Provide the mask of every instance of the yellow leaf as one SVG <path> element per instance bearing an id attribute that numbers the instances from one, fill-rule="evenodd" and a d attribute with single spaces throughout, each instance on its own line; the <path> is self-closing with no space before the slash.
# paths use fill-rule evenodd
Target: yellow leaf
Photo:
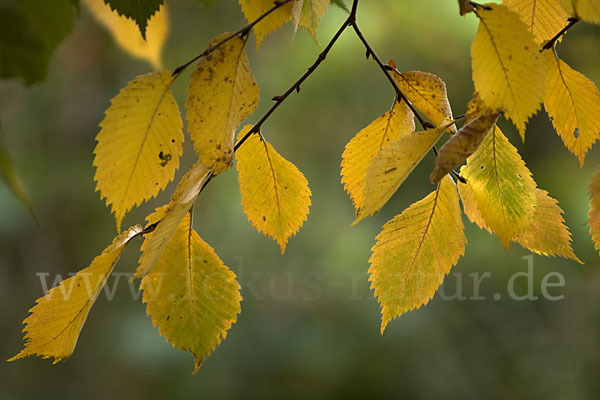
<path id="1" fill-rule="evenodd" d="M 565 9 L 569 14 L 585 21 L 597 24 L 600 24 L 600 0 L 561 0 L 562 4 Z"/>
<path id="2" fill-rule="evenodd" d="M 134 277 L 138 278 L 146 275 L 153 267 L 163 252 L 169 241 L 181 223 L 185 216 L 192 207 L 204 186 L 212 176 L 212 172 L 205 166 L 198 161 L 184 176 L 178 185 L 168 205 L 162 207 L 159 217 L 156 212 L 146 219 L 151 224 L 157 223 L 155 229 L 145 242 L 142 254 L 139 260 L 139 265 L 135 273 Z"/>
<path id="3" fill-rule="evenodd" d="M 490 233 L 493 233 L 486 224 L 480 212 L 475 199 L 473 190 L 471 185 L 458 182 L 457 185 L 464 211 L 467 216 L 469 220 Z M 461 169 L 461 175 L 465 167 L 464 165 Z"/>
<path id="4" fill-rule="evenodd" d="M 413 133 L 409 135 L 404 135 L 391 142 L 376 154 L 366 171 L 364 203 L 364 207 L 359 210 L 357 219 L 354 224 L 378 212 L 388 201 L 414 169 L 437 142 L 448 126 Z"/>
<path id="5" fill-rule="evenodd" d="M 143 278 L 141 285 L 147 312 L 152 318 L 153 324 L 158 327 L 160 333 L 175 347 L 191 352 L 195 359 L 195 373 L 205 358 L 226 336 L 231 326 L 235 322 L 240 311 L 240 287 L 233 272 L 226 267 L 211 247 L 191 228 L 191 217 L 187 214 L 168 243 L 151 272 Z"/>
<path id="6" fill-rule="evenodd" d="M 399 137 L 411 134 L 415 131 L 414 115 L 405 102 L 395 102 L 391 110 L 377 119 L 357 134 L 346 146 L 342 158 L 341 169 L 342 182 L 352 199 L 357 212 L 364 207 L 364 195 L 366 172 L 370 163 L 380 150 Z"/>
<path id="7" fill-rule="evenodd" d="M 462 174 L 467 180 L 481 214 L 487 226 L 498 236 L 504 248 L 508 248 L 512 239 L 525 228 L 531 224 L 536 205 L 536 185 L 528 169 L 515 148 L 496 126 L 488 134 L 478 149 L 467 161 L 467 166 L 462 170 Z"/>
<path id="8" fill-rule="evenodd" d="M 238 177 L 243 208 L 249 219 L 258 231 L 273 238 L 279 245 L 283 254 L 289 238 L 296 233 L 306 220 L 309 210 L 311 193 L 306 179 L 300 171 L 291 163 L 280 156 L 270 144 L 264 141 L 260 135 L 253 133 L 236 152 Z M 240 139 L 253 128 L 247 125 L 239 134 Z"/>
<path id="9" fill-rule="evenodd" d="M 535 253 L 546 256 L 558 256 L 572 259 L 577 262 L 582 263 L 575 255 L 571 247 L 571 235 L 568 229 L 564 224 L 564 220 L 562 216 L 563 211 L 560 208 L 557 201 L 549 196 L 547 192 L 541 189 L 536 189 L 536 204 L 537 204 L 531 224 L 519 233 L 514 239 L 515 242 Z M 464 184 L 458 183 L 459 191 L 465 212 L 470 220 L 475 223 L 481 228 L 491 233 L 492 232 L 483 219 L 481 215 L 474 197 L 474 192 L 469 184 Z"/>
<path id="10" fill-rule="evenodd" d="M 484 104 L 479 95 L 479 93 L 475 92 L 472 99 L 469 102 L 467 106 L 467 111 L 465 114 L 465 123 L 469 123 L 479 116 L 487 114 L 493 114 L 493 111 L 485 104 Z"/>
<path id="11" fill-rule="evenodd" d="M 255 25 L 253 29 L 256 37 L 257 49 L 259 48 L 264 38 L 269 34 L 274 32 L 282 27 L 286 22 L 290 21 L 293 3 L 291 2 L 279 8 Z M 249 23 L 253 22 L 264 14 L 274 6 L 275 4 L 273 0 L 239 0 L 239 3 L 245 16 Z"/>
<path id="12" fill-rule="evenodd" d="M 122 220 L 127 211 L 144 201 L 156 196 L 173 178 L 179 164 L 179 159 L 182 153 L 183 126 L 178 107 L 170 89 L 173 79 L 169 71 L 161 71 L 137 77 L 113 99 L 104 119 L 100 124 L 101 130 L 97 136 L 97 143 L 94 153 L 95 179 L 97 183 L 97 189 L 115 214 L 117 229 L 120 230 Z"/>
<path id="13" fill-rule="evenodd" d="M 330 0 L 304 0 L 303 2 L 302 11 L 300 15 L 299 23 L 300 27 L 306 29 L 318 44 L 317 31 L 320 21 L 330 5 Z"/>
<path id="14" fill-rule="evenodd" d="M 600 168 L 595 174 L 590 185 L 589 191 L 591 198 L 589 216 L 590 233 L 595 244 L 595 249 L 600 252 Z"/>
<path id="15" fill-rule="evenodd" d="M 571 68 L 552 51 L 544 51 L 544 58 L 546 70 L 547 84 L 544 99 L 544 105 L 554 127 L 568 149 L 578 157 L 581 166 L 583 166 L 586 154 L 600 136 L 600 93 L 594 83 L 580 73 Z"/>
<path id="16" fill-rule="evenodd" d="M 164 5 L 149 19 L 146 31 L 146 40 L 143 39 L 136 23 L 131 19 L 121 16 L 102 0 L 84 0 L 84 3 L 88 8 L 95 19 L 108 30 L 118 45 L 129 54 L 133 56 L 150 62 L 155 69 L 162 69 L 162 52 L 169 30 L 169 25 L 168 14 L 166 5 Z"/>
<path id="17" fill-rule="evenodd" d="M 25 344 L 24 349 L 7 361 L 12 361 L 28 356 L 35 355 L 45 358 L 54 358 L 54 364 L 69 357 L 73 352 L 79 336 L 91 308 L 98 297 L 127 243 L 142 230 L 142 226 L 135 226 L 120 234 L 103 252 L 100 256 L 96 257 L 88 267 L 80 271 L 73 277 L 63 280 L 60 285 L 52 289 L 43 297 L 38 299 L 35 306 L 29 310 L 31 314 L 24 321 Z"/>
<path id="18" fill-rule="evenodd" d="M 255 111 L 259 101 L 259 90 L 249 64 L 247 56 L 244 50 L 245 40 L 238 37 L 234 37 L 214 52 L 201 59 L 191 77 L 186 104 L 188 127 L 200 160 L 217 174 L 227 169 L 232 165 L 234 138 L 235 132 L 241 123 Z M 212 46 L 227 37 L 229 33 L 224 33 L 213 39 L 208 46 Z"/>
<path id="19" fill-rule="evenodd" d="M 473 120 L 466 124 L 441 147 L 435 161 L 434 169 L 430 177 L 431 183 L 438 183 L 444 176 L 452 171 L 456 167 L 465 161 L 478 148 L 488 132 L 496 123 L 500 115 L 496 113 L 494 114 L 485 114 L 477 117 Z"/>
<path id="20" fill-rule="evenodd" d="M 401 90 L 406 97 L 417 109 L 423 113 L 437 126 L 445 124 L 453 119 L 451 108 L 447 96 L 446 85 L 440 78 L 435 75 L 429 73 L 417 71 L 406 72 L 401 74 L 395 69 L 396 65 L 393 61 L 388 61 L 388 64 L 393 67 L 392 74 L 394 79 Z M 456 131 L 455 125 L 449 127 L 452 132 Z"/>
<path id="21" fill-rule="evenodd" d="M 571 235 L 568 229 L 564 224 L 564 220 L 562 216 L 563 211 L 559 206 L 557 201 L 548 195 L 547 191 L 536 189 L 537 204 L 532 224 L 516 236 L 514 240 L 522 246 L 538 254 L 549 256 L 558 256 L 571 259 L 580 263 L 582 263 L 575 255 L 571 247 Z"/>
<path id="22" fill-rule="evenodd" d="M 491 10 L 480 8 L 476 11 L 480 19 L 479 28 L 472 45 L 472 55 L 473 79 L 475 87 L 484 103 L 494 111 L 499 110 L 504 110 L 507 116 L 515 123 L 523 139 L 527 121 L 538 109 L 544 94 L 544 70 L 539 58 L 539 47 L 536 43 L 533 35 L 517 14 L 505 6 L 497 4 L 487 4 Z"/>
<path id="23" fill-rule="evenodd" d="M 369 271 L 371 284 L 382 310 L 382 333 L 389 322 L 394 318 L 428 303 L 450 270 L 464 253 L 466 241 L 464 234 L 464 229 L 457 190 L 451 178 L 446 176 L 438 186 L 437 190 L 412 205 L 401 214 L 385 224 L 372 251 Z"/>
<path id="24" fill-rule="evenodd" d="M 503 4 L 510 9 L 518 14 L 527 26 L 530 32 L 534 34 L 537 43 L 540 45 L 551 39 L 566 25 L 568 16 L 561 5 L 559 0 L 504 0 Z"/>

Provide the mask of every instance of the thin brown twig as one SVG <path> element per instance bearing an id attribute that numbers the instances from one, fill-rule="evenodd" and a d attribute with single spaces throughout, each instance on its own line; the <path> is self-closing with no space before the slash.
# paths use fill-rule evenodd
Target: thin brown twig
<path id="1" fill-rule="evenodd" d="M 545 43 L 542 47 L 540 51 L 541 52 L 553 48 L 555 44 L 566 32 L 580 21 L 577 17 L 571 17 L 567 19 L 568 23 L 564 28 L 559 31 L 556 35 Z"/>
<path id="2" fill-rule="evenodd" d="M 366 50 L 366 54 L 367 58 L 371 57 L 375 61 L 386 77 L 394 89 L 399 99 L 403 100 L 405 102 L 416 117 L 423 129 L 428 129 L 433 128 L 433 125 L 426 121 L 424 119 L 404 94 L 390 73 L 391 67 L 383 63 L 381 59 L 377 55 L 366 39 L 359 28 L 355 20 L 352 25 L 352 26 L 356 34 L 363 44 Z"/>
<path id="3" fill-rule="evenodd" d="M 234 151 L 237 151 L 248 139 L 252 135 L 260 132 L 262 126 L 268 119 L 285 101 L 294 91 L 299 92 L 302 84 L 313 74 L 326 58 L 328 54 L 342 34 L 346 29 L 354 24 L 356 17 L 356 13 L 358 2 L 358 0 L 353 0 L 352 8 L 348 17 L 341 26 L 322 52 L 318 56 L 316 60 L 308 69 L 287 91 L 280 95 L 273 97 L 275 103 L 247 133 L 238 141 L 234 147 Z"/>

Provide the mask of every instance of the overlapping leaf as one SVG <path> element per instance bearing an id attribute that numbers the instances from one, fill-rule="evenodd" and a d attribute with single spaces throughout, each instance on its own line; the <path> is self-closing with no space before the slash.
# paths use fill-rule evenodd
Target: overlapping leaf
<path id="1" fill-rule="evenodd" d="M 531 225 L 521 232 L 515 237 L 514 241 L 526 248 L 536 253 L 547 256 L 558 256 L 571 259 L 581 263 L 581 262 L 575 255 L 571 247 L 571 235 L 568 229 L 564 224 L 564 220 L 562 216 L 563 211 L 559 206 L 557 201 L 548 195 L 547 191 L 536 189 L 537 204 L 533 220 Z"/>
<path id="2" fill-rule="evenodd" d="M 371 284 L 382 310 L 381 333 L 393 318 L 428 303 L 450 270 L 464 253 L 466 241 L 457 191 L 451 177 L 446 177 L 440 182 L 436 191 L 412 205 L 402 213 L 384 225 L 382 232 L 377 237 L 377 242 L 372 250 L 369 272 Z"/>
<path id="3" fill-rule="evenodd" d="M 590 23 L 600 24 L 600 0 L 561 0 L 563 6 L 567 12 L 571 15 Z"/>
<path id="4" fill-rule="evenodd" d="M 401 136 L 384 147 L 373 159 L 366 171 L 364 205 L 360 210 L 355 223 L 376 213 L 383 207 L 414 169 L 437 142 L 448 126 L 442 127 Z"/>
<path id="5" fill-rule="evenodd" d="M 467 166 L 462 170 L 462 174 L 467 180 L 481 215 L 487 225 L 498 237 L 504 247 L 508 248 L 512 239 L 532 222 L 536 205 L 536 185 L 517 150 L 508 140 L 496 125 L 488 134 L 476 152 L 468 159 Z"/>
<path id="6" fill-rule="evenodd" d="M 594 83 L 582 74 L 572 69 L 552 51 L 544 51 L 547 84 L 544 99 L 544 106 L 557 132 L 568 149 L 578 157 L 581 166 L 583 166 L 586 154 L 600 136 L 600 93 Z"/>
<path id="7" fill-rule="evenodd" d="M 140 32 L 134 21 L 130 19 L 120 15 L 101 0 L 83 0 L 86 5 L 96 20 L 108 30 L 118 45 L 129 54 L 134 57 L 146 60 L 156 69 L 162 68 L 162 52 L 169 30 L 169 25 L 168 14 L 166 5 L 153 15 L 148 22 L 146 36 L 146 40 L 142 37 Z"/>
<path id="8" fill-rule="evenodd" d="M 236 153 L 238 177 L 244 212 L 258 231 L 273 238 L 279 245 L 283 254 L 289 238 L 297 232 L 306 219 L 309 211 L 311 193 L 306 179 L 294 165 L 280 156 L 270 144 L 264 141 L 260 135 L 254 134 L 249 137 Z M 247 126 L 240 133 L 239 137 L 243 137 L 253 126 Z"/>
<path id="9" fill-rule="evenodd" d="M 399 137 L 411 134 L 415 131 L 414 115 L 405 102 L 395 102 L 390 111 L 384 114 L 354 136 L 346 146 L 342 158 L 341 168 L 342 182 L 346 190 L 352 198 L 357 214 L 364 206 L 366 171 L 371 162 L 380 150 Z"/>
<path id="10" fill-rule="evenodd" d="M 469 156 L 475 152 L 489 131 L 496 123 L 500 114 L 495 114 L 483 114 L 466 124 L 443 145 L 440 149 L 435 161 L 435 166 L 430 178 L 433 183 L 437 183 L 447 174 L 460 164 L 464 162 Z"/>
<path id="11" fill-rule="evenodd" d="M 173 79 L 170 72 L 166 70 L 141 76 L 132 81 L 113 99 L 104 119 L 100 124 L 101 130 L 97 137 L 94 162 L 96 169 L 95 179 L 102 198 L 106 198 L 107 203 L 115 214 L 118 230 L 127 211 L 144 201 L 153 197 L 173 179 L 182 151 L 183 133 L 180 112 L 170 89 Z"/>
<path id="12" fill-rule="evenodd" d="M 527 120 L 537 111 L 542 100 L 544 92 L 544 69 L 539 57 L 539 51 L 533 35 L 517 14 L 505 6 L 497 4 L 488 4 L 490 10 L 479 8 L 476 12 L 480 19 L 479 28 L 472 45 L 473 77 L 475 87 L 484 103 L 494 111 L 499 110 L 504 110 L 507 116 L 515 123 L 523 139 Z"/>
<path id="13" fill-rule="evenodd" d="M 330 0 L 303 0 L 302 11 L 299 20 L 299 26 L 307 30 L 318 44 L 317 31 L 320 21 L 330 5 Z"/>
<path id="14" fill-rule="evenodd" d="M 446 85 L 440 78 L 433 74 L 419 71 L 413 71 L 400 73 L 395 69 L 396 65 L 392 60 L 387 63 L 393 68 L 392 75 L 398 86 L 409 101 L 420 111 L 425 115 L 437 126 L 447 123 L 453 119 L 451 108 L 447 96 Z M 457 129 L 451 125 L 450 130 L 454 132 Z"/>
<path id="15" fill-rule="evenodd" d="M 24 320 L 25 344 L 24 349 L 7 361 L 12 361 L 28 356 L 35 355 L 45 358 L 53 358 L 56 363 L 69 357 L 73 352 L 79 336 L 91 308 L 101 292 L 116 263 L 129 240 L 142 230 L 141 226 L 134 226 L 114 239 L 113 243 L 104 250 L 102 254 L 94 259 L 90 266 L 80 271 L 73 277 L 63 280 L 60 285 L 52 289 L 43 297 L 37 300 L 36 305 L 30 310 L 31 314 Z"/>
<path id="16" fill-rule="evenodd" d="M 529 29 L 534 35 L 538 44 L 542 44 L 552 38 L 565 26 L 568 15 L 560 4 L 560 0 L 503 0 L 503 4 L 518 14 Z"/>
<path id="17" fill-rule="evenodd" d="M 195 359 L 195 373 L 205 358 L 226 336 L 231 326 L 235 322 L 240 311 L 240 287 L 233 272 L 227 268 L 209 245 L 201 239 L 191 226 L 191 219 L 188 212 L 172 236 L 151 272 L 142 279 L 141 287 L 144 293 L 143 300 L 147 305 L 147 312 L 152 318 L 153 324 L 158 327 L 160 333 L 175 347 L 191 352 Z"/>
<path id="18" fill-rule="evenodd" d="M 600 168 L 595 174 L 590 185 L 589 190 L 591 198 L 589 216 L 590 233 L 595 244 L 595 249 L 600 252 Z"/>
<path id="19" fill-rule="evenodd" d="M 271 13 L 256 25 L 254 26 L 253 30 L 255 34 L 257 43 L 257 48 L 260 46 L 264 38 L 269 34 L 274 32 L 282 27 L 286 22 L 290 21 L 293 2 L 290 2 Z M 273 7 L 276 4 L 271 0 L 239 0 L 243 12 L 249 23 L 254 21 L 260 17 Z"/>
<path id="20" fill-rule="evenodd" d="M 549 196 L 547 192 L 541 189 L 536 189 L 537 206 L 531 224 L 519 233 L 513 240 L 517 243 L 531 251 L 544 256 L 557 256 L 571 259 L 580 263 L 582 262 L 575 256 L 571 246 L 571 235 L 566 225 L 562 216 L 563 211 L 559 206 L 557 201 Z M 486 230 L 491 233 L 492 232 L 481 216 L 470 185 L 458 183 L 459 191 L 465 212 L 471 221 L 475 223 L 481 228 Z"/>
<path id="21" fill-rule="evenodd" d="M 146 0 L 142 1 L 138 0 L 104 0 L 104 2 L 120 15 L 133 20 L 138 26 L 141 34 L 144 39 L 146 38 L 146 31 L 148 24 L 148 20 L 157 12 L 158 12 L 163 3 L 163 0 Z"/>
<path id="22" fill-rule="evenodd" d="M 168 205 L 162 207 L 161 217 L 152 234 L 144 243 L 144 248 L 141 256 L 139 260 L 139 265 L 135 273 L 134 277 L 138 278 L 144 276 L 151 271 L 155 264 L 162 254 L 169 241 L 181 223 L 185 216 L 194 204 L 201 191 L 207 182 L 212 176 L 212 172 L 202 162 L 197 162 L 186 174 L 181 180 Z M 150 224 L 157 222 L 149 219 Z"/>
<path id="23" fill-rule="evenodd" d="M 234 37 L 212 53 L 201 59 L 192 75 L 190 84 L 188 88 L 188 97 L 186 102 L 188 127 L 200 161 L 210 167 L 216 175 L 232 165 L 234 138 L 235 132 L 244 119 L 254 112 L 259 102 L 259 90 L 251 70 L 247 56 L 244 50 L 245 40 L 238 37 Z M 209 47 L 219 43 L 230 34 L 224 33 L 211 41 Z"/>

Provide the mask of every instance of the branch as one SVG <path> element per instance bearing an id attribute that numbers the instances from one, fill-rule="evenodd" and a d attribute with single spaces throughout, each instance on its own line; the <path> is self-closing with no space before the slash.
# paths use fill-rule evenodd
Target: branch
<path id="1" fill-rule="evenodd" d="M 383 63 L 374 51 L 360 30 L 355 20 L 352 24 L 353 29 L 365 47 L 367 58 L 371 57 L 377 64 L 393 87 L 399 99 L 403 99 L 416 117 L 423 129 L 428 129 L 433 128 L 433 125 L 423 119 L 420 115 L 418 111 L 407 98 L 397 84 L 390 73 L 391 67 Z"/>
<path id="2" fill-rule="evenodd" d="M 556 42 L 572 27 L 580 21 L 577 17 L 570 17 L 567 19 L 568 23 L 568 24 L 552 38 L 547 42 L 544 45 L 540 51 L 541 52 L 548 49 L 553 48 Z"/>
<path id="3" fill-rule="evenodd" d="M 349 16 L 335 34 L 323 51 L 318 56 L 316 60 L 300 78 L 284 93 L 273 98 L 275 103 L 254 126 L 254 127 L 241 138 L 234 147 L 234 151 L 237 151 L 246 141 L 253 134 L 259 133 L 262 126 L 268 119 L 285 101 L 294 91 L 299 92 L 302 84 L 312 75 L 326 58 L 328 54 L 341 35 L 346 29 L 354 24 L 356 17 L 356 13 L 358 2 L 358 0 L 353 0 L 352 8 Z"/>
<path id="4" fill-rule="evenodd" d="M 183 72 L 187 67 L 201 58 L 207 56 L 232 39 L 237 36 L 244 38 L 250 33 L 251 29 L 269 15 L 284 5 L 292 1 L 293 0 L 274 0 L 274 6 L 259 17 L 244 27 L 233 33 L 228 36 L 216 44 L 206 49 L 201 53 L 184 64 L 175 69 L 172 75 L 177 76 Z"/>
<path id="5" fill-rule="evenodd" d="M 366 52 L 367 58 L 371 57 L 376 62 L 387 78 L 393 87 L 399 99 L 404 101 L 416 117 L 423 129 L 430 129 L 435 127 L 432 124 L 424 120 L 410 101 L 406 97 L 393 78 L 390 73 L 394 68 L 384 64 L 374 51 L 360 30 L 355 20 L 352 24 L 352 26 L 358 37 L 366 48 Z M 467 181 L 457 172 L 453 170 L 451 173 L 462 183 L 467 183 Z M 432 150 L 437 158 L 438 153 L 437 148 L 434 146 Z"/>

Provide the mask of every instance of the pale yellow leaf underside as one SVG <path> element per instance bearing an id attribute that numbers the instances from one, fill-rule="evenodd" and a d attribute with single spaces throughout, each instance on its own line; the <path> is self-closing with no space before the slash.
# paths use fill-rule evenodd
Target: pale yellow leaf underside
<path id="1" fill-rule="evenodd" d="M 589 188 L 591 199 L 590 205 L 589 218 L 590 233 L 595 244 L 595 249 L 600 252 L 600 169 L 598 169 L 593 178 Z"/>
<path id="2" fill-rule="evenodd" d="M 405 102 L 394 102 L 392 109 L 374 121 L 368 126 L 355 135 L 346 146 L 342 158 L 341 168 L 342 182 L 353 202 L 357 213 L 364 207 L 364 196 L 366 172 L 372 160 L 380 150 L 399 137 L 411 134 L 415 131 L 414 115 Z"/>
<path id="3" fill-rule="evenodd" d="M 596 24 L 600 24 L 600 0 L 561 0 L 562 4 L 565 9 L 570 15 L 575 16 L 587 22 L 595 23 Z"/>
<path id="4" fill-rule="evenodd" d="M 317 31 L 320 21 L 330 5 L 330 0 L 304 0 L 299 20 L 299 26 L 307 30 L 312 36 L 318 44 Z"/>
<path id="5" fill-rule="evenodd" d="M 182 153 L 183 125 L 178 107 L 170 89 L 173 79 L 170 72 L 166 70 L 141 76 L 132 81 L 113 98 L 103 120 L 100 124 L 101 130 L 97 136 L 97 143 L 94 154 L 96 188 L 115 214 L 118 230 L 127 211 L 144 201 L 156 196 L 173 178 Z"/>
<path id="6" fill-rule="evenodd" d="M 253 133 L 236 152 L 238 177 L 244 212 L 258 231 L 273 238 L 279 245 L 283 254 L 289 238 L 297 232 L 307 218 L 309 210 L 311 193 L 306 179 L 302 173 L 291 163 L 278 154 L 270 144 L 262 140 L 261 136 Z M 247 125 L 239 134 L 240 139 L 253 128 Z"/>
<path id="7" fill-rule="evenodd" d="M 128 241 L 142 230 L 142 226 L 134 226 L 121 234 L 86 268 L 80 271 L 73 277 L 63 280 L 60 285 L 48 291 L 46 295 L 38 299 L 35 306 L 29 310 L 31 314 L 24 321 L 25 345 L 23 350 L 7 361 L 13 361 L 27 356 L 36 355 L 44 358 L 53 358 L 56 363 L 69 357 L 73 353 L 79 336 L 91 308 L 98 297 Z"/>
<path id="8" fill-rule="evenodd" d="M 294 27 L 294 36 L 296 32 L 300 22 L 300 19 L 303 8 L 304 2 L 304 0 L 293 0 L 293 3 L 291 13 L 291 17 Z"/>
<path id="9" fill-rule="evenodd" d="M 147 218 L 148 223 L 153 224 L 160 220 L 153 233 L 144 243 L 144 248 L 139 260 L 139 265 L 135 273 L 134 277 L 139 278 L 145 276 L 152 269 L 182 221 L 193 205 L 207 181 L 212 176 L 212 172 L 204 165 L 198 161 L 184 176 L 178 185 L 168 205 L 161 207 L 160 217 L 154 220 L 156 213 Z"/>
<path id="10" fill-rule="evenodd" d="M 212 53 L 201 59 L 191 77 L 186 104 L 188 128 L 200 160 L 217 174 L 229 168 L 232 164 L 235 132 L 243 121 L 255 111 L 259 101 L 259 90 L 255 79 L 250 68 L 248 58 L 244 49 L 246 41 L 236 36 L 227 42 Z M 223 33 L 212 40 L 208 46 L 212 46 L 221 41 L 230 34 Z"/>
<path id="11" fill-rule="evenodd" d="M 579 160 L 581 166 L 583 166 L 587 152 L 600 136 L 600 93 L 594 83 L 582 74 L 574 70 L 563 61 L 559 59 L 553 51 L 544 51 L 547 84 L 544 99 L 544 106 L 552 122 L 554 127 L 566 146 Z"/>
<path id="12" fill-rule="evenodd" d="M 516 125 L 523 139 L 527 121 L 538 109 L 543 97 L 545 84 L 544 79 L 544 69 L 539 57 L 539 47 L 536 43 L 533 35 L 517 14 L 505 6 L 497 4 L 487 4 L 492 10 L 478 8 L 477 14 L 480 18 L 480 24 L 471 48 L 474 85 L 484 103 L 494 111 L 504 110 L 506 114 Z"/>
<path id="13" fill-rule="evenodd" d="M 359 210 L 356 223 L 378 212 L 388 201 L 410 174 L 437 142 L 448 126 L 443 126 L 439 128 L 416 132 L 402 136 L 391 142 L 376 154 L 366 171 L 365 186 L 364 207 Z"/>
<path id="14" fill-rule="evenodd" d="M 467 160 L 467 164 L 462 173 L 471 189 L 480 212 L 487 226 L 498 236 L 504 248 L 508 248 L 512 239 L 520 232 L 531 224 L 536 204 L 536 185 L 528 169 L 515 148 L 496 126 L 488 134 L 476 152 Z"/>
<path id="15" fill-rule="evenodd" d="M 256 36 L 257 48 L 259 48 L 263 40 L 267 35 L 272 33 L 281 28 L 286 22 L 290 21 L 293 2 L 290 2 L 276 10 L 254 26 L 253 30 Z M 239 0 L 244 15 L 249 23 L 254 21 L 257 19 L 274 6 L 273 0 Z"/>
<path id="16" fill-rule="evenodd" d="M 387 63 L 394 68 L 392 75 L 396 83 L 408 100 L 437 126 L 445 124 L 453 119 L 451 108 L 447 95 L 446 85 L 439 77 L 433 74 L 419 71 L 412 71 L 403 73 L 399 73 L 395 68 L 395 64 L 392 60 Z M 456 132 L 456 127 L 452 125 L 449 129 L 453 132 Z"/>
<path id="17" fill-rule="evenodd" d="M 440 183 L 436 191 L 414 204 L 386 224 L 378 237 L 370 258 L 369 279 L 382 310 L 381 333 L 393 318 L 428 303 L 450 270 L 464 253 L 466 241 L 456 186 L 450 177 L 446 177 Z"/>
<path id="18" fill-rule="evenodd" d="M 146 31 L 146 40 L 143 39 L 138 27 L 134 21 L 123 16 L 121 16 L 102 0 L 85 0 L 82 2 L 87 6 L 94 18 L 108 30 L 118 45 L 129 54 L 134 57 L 146 60 L 156 69 L 162 69 L 162 51 L 169 32 L 169 23 L 167 7 L 165 4 L 149 19 Z"/>
<path id="19" fill-rule="evenodd" d="M 449 173 L 456 167 L 462 163 L 471 155 L 476 151 L 489 131 L 495 124 L 499 118 L 499 114 L 485 114 L 477 117 L 473 120 L 466 124 L 441 147 L 436 158 L 433 172 L 431 173 L 430 180 L 434 183 L 439 182 L 445 175 Z"/>
<path id="20" fill-rule="evenodd" d="M 536 41 L 540 45 L 554 37 L 567 23 L 568 15 L 560 4 L 560 0 L 503 0 L 503 4 L 518 14 L 531 32 L 535 35 Z"/>
<path id="21" fill-rule="evenodd" d="M 205 358 L 226 336 L 228 331 L 241 310 L 240 305 L 241 300 L 240 287 L 233 272 L 226 267 L 211 247 L 201 239 L 191 226 L 191 217 L 187 214 L 173 235 L 150 273 L 143 278 L 141 285 L 147 312 L 152 318 L 153 324 L 158 327 L 159 331 L 171 344 L 180 349 L 188 351 L 195 357 L 195 373 Z"/>

